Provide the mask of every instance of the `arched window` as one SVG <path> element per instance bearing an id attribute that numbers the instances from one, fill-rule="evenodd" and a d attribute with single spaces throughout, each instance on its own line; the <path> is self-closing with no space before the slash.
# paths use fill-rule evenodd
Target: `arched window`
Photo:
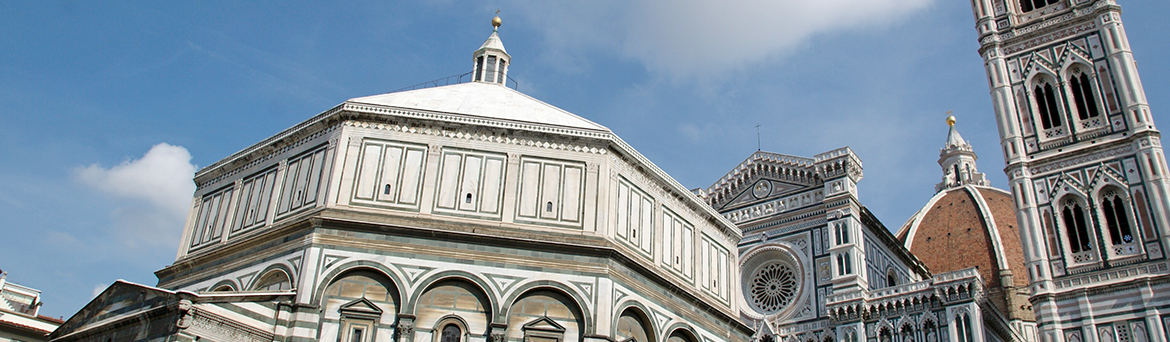
<path id="1" fill-rule="evenodd" d="M 291 281 L 286 273 L 280 270 L 271 270 L 263 275 L 253 286 L 253 290 L 260 291 L 278 291 L 291 289 Z"/>
<path id="2" fill-rule="evenodd" d="M 1037 113 L 1040 116 L 1043 129 L 1048 129 L 1061 126 L 1062 124 L 1057 104 L 1055 89 L 1048 80 L 1042 80 L 1035 85 L 1033 94 L 1036 105 Z"/>
<path id="3" fill-rule="evenodd" d="M 1032 11 L 1038 9 L 1045 7 L 1049 5 L 1055 4 L 1060 0 L 1020 0 L 1020 6 L 1023 13 L 1027 13 Z"/>
<path id="4" fill-rule="evenodd" d="M 837 275 L 853 274 L 853 262 L 849 256 L 849 252 L 843 252 L 837 255 Z"/>
<path id="5" fill-rule="evenodd" d="M 1134 239 L 1123 199 L 1114 190 L 1109 190 L 1103 194 L 1101 201 L 1101 208 L 1110 236 L 1112 244 L 1116 245 L 1132 243 Z"/>
<path id="6" fill-rule="evenodd" d="M 1069 77 L 1069 86 L 1078 115 L 1080 120 L 1085 120 L 1099 115 L 1096 99 L 1087 73 L 1079 67 L 1072 69 L 1072 73 Z"/>
<path id="7" fill-rule="evenodd" d="M 1076 253 L 1093 250 L 1088 232 L 1088 224 L 1086 221 L 1085 213 L 1081 206 L 1074 200 L 1065 201 L 1062 212 L 1063 224 L 1065 225 L 1069 242 L 1071 252 Z"/>
<path id="8" fill-rule="evenodd" d="M 886 276 L 887 286 L 894 286 L 898 285 L 897 278 L 896 270 L 892 267 L 887 269 Z"/>
<path id="9" fill-rule="evenodd" d="M 938 342 L 939 340 L 938 338 L 936 324 L 932 321 L 927 321 L 923 326 L 922 330 L 926 342 Z"/>
<path id="10" fill-rule="evenodd" d="M 462 335 L 462 330 L 457 324 L 453 323 L 449 323 L 442 328 L 441 333 L 440 342 L 460 342 Z"/>
<path id="11" fill-rule="evenodd" d="M 849 243 L 850 239 L 849 235 L 848 226 L 844 223 L 838 223 L 835 225 L 836 241 L 838 245 Z"/>
<path id="12" fill-rule="evenodd" d="M 913 327 L 909 324 L 904 324 L 900 330 L 900 337 L 902 342 L 912 342 L 916 341 L 916 335 Z"/>

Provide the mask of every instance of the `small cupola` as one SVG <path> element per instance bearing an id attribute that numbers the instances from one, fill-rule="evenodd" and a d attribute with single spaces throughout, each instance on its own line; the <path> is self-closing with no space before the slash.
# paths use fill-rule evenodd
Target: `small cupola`
<path id="1" fill-rule="evenodd" d="M 501 24 L 501 19 L 497 16 L 492 19 L 493 32 L 477 51 L 473 54 L 474 67 L 473 76 L 474 81 L 479 82 L 494 83 L 502 85 L 506 84 L 507 72 L 510 62 L 510 57 L 506 51 L 498 35 L 498 29 Z"/>
<path id="2" fill-rule="evenodd" d="M 972 147 L 959 133 L 955 127 L 956 120 L 953 115 L 949 115 L 946 120 L 949 130 L 945 145 L 940 151 L 940 158 L 938 162 L 943 171 L 943 180 L 936 187 L 936 192 L 969 184 L 984 186 L 989 185 L 984 174 L 978 171 L 976 165 L 977 157 Z"/>

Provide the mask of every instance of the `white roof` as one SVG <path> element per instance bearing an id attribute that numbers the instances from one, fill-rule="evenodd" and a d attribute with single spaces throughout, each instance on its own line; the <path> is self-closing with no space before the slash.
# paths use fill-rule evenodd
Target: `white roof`
<path id="1" fill-rule="evenodd" d="M 590 130 L 597 130 L 609 132 L 608 128 L 538 100 L 505 86 L 492 83 L 471 82 L 459 84 L 384 94 L 350 99 L 347 103 L 354 103 L 456 114 L 481 118 L 538 124 L 542 125 Z"/>

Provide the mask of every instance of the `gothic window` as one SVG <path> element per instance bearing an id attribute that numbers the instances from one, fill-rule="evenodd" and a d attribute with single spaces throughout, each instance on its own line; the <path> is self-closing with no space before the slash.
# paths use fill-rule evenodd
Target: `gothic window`
<path id="1" fill-rule="evenodd" d="M 1072 253 L 1077 253 L 1092 250 L 1092 247 L 1088 232 L 1089 231 L 1085 213 L 1081 206 L 1074 200 L 1068 200 L 1064 205 L 1062 211 L 1063 224 L 1066 228 L 1066 232 L 1068 236 L 1070 248 Z"/>
<path id="2" fill-rule="evenodd" d="M 902 326 L 900 334 L 902 342 L 912 342 L 916 341 L 916 335 L 913 327 L 909 323 Z"/>
<path id="3" fill-rule="evenodd" d="M 1101 200 L 1101 208 L 1110 235 L 1111 243 L 1114 245 L 1127 244 L 1133 242 L 1134 238 L 1130 226 L 1126 208 L 1122 197 L 1117 195 L 1112 189 L 1104 193 Z"/>
<path id="4" fill-rule="evenodd" d="M 1060 0 L 1020 0 L 1020 6 L 1023 13 L 1027 13 L 1032 11 L 1038 9 L 1045 7 L 1049 5 L 1055 4 Z"/>
<path id="5" fill-rule="evenodd" d="M 896 270 L 892 268 L 888 268 L 886 274 L 887 287 L 888 286 L 896 286 L 897 284 L 897 277 Z"/>
<path id="6" fill-rule="evenodd" d="M 1056 94 L 1055 89 L 1052 84 L 1047 80 L 1042 80 L 1035 85 L 1033 91 L 1034 101 L 1036 104 L 1037 113 L 1040 117 L 1043 129 L 1048 129 L 1061 126 L 1062 124 L 1056 98 Z"/>
<path id="7" fill-rule="evenodd" d="M 847 224 L 843 223 L 839 223 L 835 225 L 836 241 L 837 245 L 846 244 L 850 242 L 849 232 Z"/>
<path id="8" fill-rule="evenodd" d="M 973 334 L 969 316 L 965 313 L 956 315 L 956 319 L 955 320 L 958 338 L 958 342 L 973 342 Z"/>
<path id="9" fill-rule="evenodd" d="M 1080 68 L 1074 68 L 1072 73 L 1069 77 L 1069 85 L 1077 112 L 1080 120 L 1085 120 L 1090 118 L 1099 116 L 1096 100 L 1088 74 Z"/>
<path id="10" fill-rule="evenodd" d="M 852 274 L 852 265 L 850 255 L 847 251 L 838 255 L 837 259 L 838 267 L 838 275 Z"/>

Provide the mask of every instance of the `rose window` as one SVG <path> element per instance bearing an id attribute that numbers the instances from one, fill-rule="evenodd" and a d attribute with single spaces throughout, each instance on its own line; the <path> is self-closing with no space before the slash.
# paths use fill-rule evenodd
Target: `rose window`
<path id="1" fill-rule="evenodd" d="M 761 311 L 768 314 L 778 312 L 787 307 L 794 299 L 798 290 L 799 283 L 795 271 L 787 265 L 782 263 L 771 263 L 757 269 L 751 279 L 749 298 L 752 305 Z"/>

